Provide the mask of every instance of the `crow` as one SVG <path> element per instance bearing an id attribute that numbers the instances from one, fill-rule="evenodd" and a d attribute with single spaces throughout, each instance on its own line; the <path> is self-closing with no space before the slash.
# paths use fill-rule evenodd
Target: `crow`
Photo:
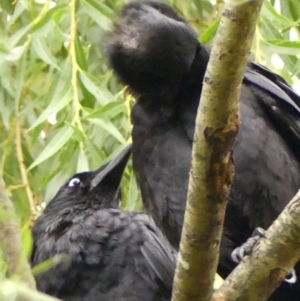
<path id="1" fill-rule="evenodd" d="M 75 174 L 62 186 L 36 222 L 32 231 L 34 246 L 31 258 L 33 268 L 51 258 L 57 258 L 65 254 L 65 258 L 48 270 L 37 275 L 36 280 L 38 290 L 66 301 L 99 301 L 126 300 L 139 301 L 170 300 L 171 296 L 173 278 L 176 262 L 176 253 L 148 215 L 142 213 L 122 211 L 118 209 L 120 198 L 120 194 L 118 189 L 123 171 L 131 152 L 131 146 L 128 146 L 114 159 L 95 171 Z"/>
<path id="2" fill-rule="evenodd" d="M 185 20 L 176 13 L 173 8 L 166 4 L 153 1 L 128 2 L 121 14 L 121 19 L 108 35 L 105 51 L 110 66 L 123 84 L 128 85 L 130 92 L 136 96 L 136 102 L 132 109 L 131 118 L 133 126 L 132 133 L 132 150 L 133 166 L 141 192 L 144 205 L 157 224 L 163 231 L 172 245 L 178 250 L 181 234 L 185 208 L 196 114 L 202 89 L 202 84 L 210 54 L 209 49 L 199 43 L 196 34 Z M 240 103 L 240 111 L 242 124 L 233 147 L 233 157 L 235 165 L 235 175 L 231 188 L 220 249 L 219 274 L 225 278 L 236 265 L 231 257 L 232 252 L 249 238 L 256 227 L 268 228 L 300 187 L 300 98 L 282 78 L 264 67 L 249 61 L 245 73 L 241 90 Z M 268 300 L 299 300 L 300 292 L 300 285 L 284 283 Z M 300 277 L 300 269 L 296 268 L 296 274 Z"/>

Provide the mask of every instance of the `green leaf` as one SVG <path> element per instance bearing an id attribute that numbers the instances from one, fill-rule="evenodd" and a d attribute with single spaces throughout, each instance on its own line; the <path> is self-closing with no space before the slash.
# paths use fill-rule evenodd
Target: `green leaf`
<path id="1" fill-rule="evenodd" d="M 87 120 L 91 118 L 97 118 L 101 117 L 112 118 L 125 111 L 126 109 L 126 107 L 124 101 L 113 101 L 115 102 L 111 102 L 93 111 L 82 118 L 83 120 Z"/>
<path id="2" fill-rule="evenodd" d="M 111 93 L 106 89 L 102 87 L 101 88 L 101 83 L 94 77 L 91 75 L 85 72 L 80 72 L 79 75 L 82 82 L 86 88 L 97 100 L 101 105 L 104 105 L 113 100 L 113 97 Z"/>
<path id="3" fill-rule="evenodd" d="M 58 152 L 67 142 L 72 136 L 73 135 L 73 131 L 71 128 L 63 127 L 58 132 L 52 139 L 42 152 L 34 162 L 29 166 L 28 171 L 32 169 L 34 167 L 38 165 L 52 156 Z"/>
<path id="4" fill-rule="evenodd" d="M 59 70 L 60 70 L 60 68 L 57 64 L 56 58 L 51 54 L 49 46 L 46 43 L 44 38 L 40 37 L 41 38 L 36 38 L 32 40 L 32 44 L 33 48 L 38 56 L 44 61 L 48 64 Z"/>
<path id="5" fill-rule="evenodd" d="M 24 88 L 24 84 L 26 73 L 26 67 L 28 63 L 26 59 L 26 55 L 23 55 L 18 65 L 16 78 L 17 82 L 15 94 L 15 109 L 17 113 L 19 111 L 20 101 L 22 97 L 22 92 Z M 25 53 L 27 53 L 27 46 L 25 49 Z"/>
<path id="6" fill-rule="evenodd" d="M 60 5 L 56 5 L 48 11 L 47 12 L 40 20 L 32 25 L 32 32 L 34 32 L 42 28 L 55 18 L 55 15 L 61 14 L 66 11 L 67 7 L 67 5 L 66 4 L 62 4 Z"/>
<path id="7" fill-rule="evenodd" d="M 35 277 L 36 276 L 40 274 L 49 270 L 49 269 L 62 262 L 67 261 L 69 260 L 69 256 L 66 254 L 60 254 L 43 262 L 39 264 L 32 269 L 32 273 Z"/>
<path id="8" fill-rule="evenodd" d="M 80 142 L 85 139 L 85 133 L 83 132 L 76 126 L 67 121 L 65 121 L 65 124 L 69 125 L 73 130 L 74 132 L 75 138 L 76 138 L 78 142 Z"/>
<path id="9" fill-rule="evenodd" d="M 200 38 L 200 42 L 204 44 L 207 44 L 213 40 L 215 36 L 220 22 L 220 18 L 218 18 L 213 24 L 212 26 L 211 26 L 202 34 Z"/>
<path id="10" fill-rule="evenodd" d="M 297 60 L 297 61 L 292 70 L 292 72 L 291 76 L 295 76 L 294 75 L 296 76 L 300 74 L 300 60 Z"/>
<path id="11" fill-rule="evenodd" d="M 24 227 L 22 229 L 22 244 L 23 248 L 22 250 L 25 254 L 26 258 L 30 258 L 31 253 L 32 251 L 33 241 L 31 233 L 31 230 L 27 222 Z"/>
<path id="12" fill-rule="evenodd" d="M 81 69 L 86 71 L 88 68 L 88 67 L 85 55 L 79 39 L 77 36 L 75 39 L 75 48 L 76 58 L 77 62 Z"/>
<path id="13" fill-rule="evenodd" d="M 291 27 L 296 25 L 297 24 L 283 15 L 278 13 L 273 6 L 269 2 L 265 1 L 263 6 L 262 9 L 262 13 L 261 11 L 262 16 L 263 16 L 268 19 L 272 22 L 277 22 L 277 23 L 282 25 L 285 27 Z"/>
<path id="14" fill-rule="evenodd" d="M 13 13 L 10 18 L 8 22 L 9 27 L 14 24 L 15 24 L 18 19 L 19 19 L 21 15 L 23 15 L 27 8 L 26 7 L 26 2 L 24 1 L 20 1 L 16 2 L 16 5 L 13 11 Z M 0 2 L 1 4 L 2 2 L 2 1 Z"/>
<path id="15" fill-rule="evenodd" d="M 88 171 L 89 170 L 89 166 L 87 157 L 83 149 L 81 148 L 80 147 L 79 156 L 78 154 L 77 169 L 77 173 L 82 172 Z"/>
<path id="16" fill-rule="evenodd" d="M 56 113 L 63 109 L 72 99 L 73 97 L 73 89 L 70 87 L 68 90 L 62 89 L 59 94 L 54 97 L 49 105 L 42 113 L 39 117 L 31 126 L 28 130 L 29 131 L 30 131 L 46 120 L 47 120 L 50 114 Z"/>
<path id="17" fill-rule="evenodd" d="M 16 48 L 11 49 L 11 51 L 6 56 L 6 60 L 12 62 L 14 62 L 20 59 L 20 58 L 23 54 L 27 46 L 25 43 L 24 45 L 15 47 Z"/>
<path id="18" fill-rule="evenodd" d="M 12 3 L 14 2 L 11 0 L 2 0 L 2 7 L 8 14 L 12 14 L 13 12 L 14 7 Z"/>
<path id="19" fill-rule="evenodd" d="M 90 119 L 90 122 L 100 127 L 106 131 L 119 141 L 122 145 L 126 144 L 126 141 L 123 136 L 113 123 L 111 121 L 103 119 Z"/>
<path id="20" fill-rule="evenodd" d="M 101 162 L 103 162 L 106 158 L 106 157 L 102 149 L 98 149 L 96 145 L 89 139 L 85 139 L 84 144 L 86 148 L 89 152 L 90 157 L 91 156 L 94 163 L 95 170 L 97 168 L 99 168 Z"/>
<path id="21" fill-rule="evenodd" d="M 129 189 L 126 189 L 127 196 L 126 200 L 126 204 L 122 204 L 122 208 L 125 210 L 130 211 L 138 210 L 136 211 L 142 211 L 143 207 L 141 200 L 137 197 L 139 197 L 139 189 L 137 185 L 135 177 L 133 172 L 131 169 L 130 176 L 129 185 Z M 122 199 L 125 200 L 125 198 Z M 122 195 L 124 194 L 123 192 Z"/>
<path id="22" fill-rule="evenodd" d="M 106 31 L 111 29 L 112 27 L 112 21 L 108 16 L 104 15 L 111 11 L 107 8 L 104 9 L 104 5 L 99 2 L 92 0 L 81 0 L 80 3 L 82 7 L 85 11 L 102 29 Z"/>
<path id="23" fill-rule="evenodd" d="M 31 27 L 31 26 L 29 23 L 27 26 L 23 27 L 20 29 L 9 38 L 9 43 L 8 48 L 10 49 L 16 47 L 17 43 L 28 33 Z"/>
<path id="24" fill-rule="evenodd" d="M 296 41 L 278 40 L 266 40 L 265 42 L 272 47 L 272 51 L 275 53 L 279 54 L 298 55 L 300 54 L 300 41 Z"/>

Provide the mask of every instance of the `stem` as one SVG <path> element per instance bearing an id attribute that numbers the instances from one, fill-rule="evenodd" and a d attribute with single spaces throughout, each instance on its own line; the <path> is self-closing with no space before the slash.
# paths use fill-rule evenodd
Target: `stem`
<path id="1" fill-rule="evenodd" d="M 16 137 L 15 141 L 16 145 L 17 157 L 21 174 L 23 184 L 26 191 L 27 196 L 30 207 L 31 213 L 32 216 L 36 216 L 37 212 L 36 210 L 36 206 L 31 188 L 30 187 L 26 169 L 26 166 L 24 162 L 24 158 L 22 150 L 22 139 L 21 126 L 19 121 L 17 118 L 16 123 Z"/>
<path id="2" fill-rule="evenodd" d="M 76 17 L 76 6 L 77 0 L 71 0 L 70 3 L 71 20 L 70 41 L 70 54 L 72 66 L 72 75 L 71 82 L 73 89 L 74 93 L 74 97 L 73 102 L 75 109 L 75 113 L 73 123 L 77 124 L 78 128 L 84 133 L 80 117 L 80 112 L 82 108 L 79 98 L 78 89 L 77 74 L 80 69 L 76 59 L 76 51 L 75 47 L 77 30 Z"/>

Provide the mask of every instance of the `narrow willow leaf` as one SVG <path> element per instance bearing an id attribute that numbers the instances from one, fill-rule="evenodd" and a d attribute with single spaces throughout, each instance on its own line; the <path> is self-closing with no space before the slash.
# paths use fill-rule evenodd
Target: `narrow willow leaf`
<path id="1" fill-rule="evenodd" d="M 272 51 L 275 53 L 279 54 L 298 55 L 300 54 L 300 41 L 295 41 L 277 40 L 266 40 L 266 43 L 272 47 Z"/>
<path id="2" fill-rule="evenodd" d="M 14 7 L 11 0 L 2 0 L 2 7 L 8 14 L 12 14 L 14 9 Z"/>
<path id="3" fill-rule="evenodd" d="M 9 54 L 7 54 L 5 58 L 6 58 L 7 61 L 14 62 L 20 59 L 20 58 L 23 54 L 27 46 L 25 43 L 24 45 L 20 46 L 18 46 L 10 50 Z"/>
<path id="4" fill-rule="evenodd" d="M 69 125 L 73 130 L 74 131 L 74 135 L 78 142 L 80 142 L 84 140 L 86 135 L 85 134 L 84 132 L 83 132 L 76 126 L 67 121 L 65 121 L 65 124 Z"/>
<path id="5" fill-rule="evenodd" d="M 8 23 L 9 27 L 14 24 L 18 19 L 26 10 L 26 2 L 24 1 L 20 1 L 16 2 L 15 8 L 12 15 L 9 20 Z M 0 3 L 2 4 L 2 0 Z"/>
<path id="6" fill-rule="evenodd" d="M 62 262 L 69 260 L 69 258 L 67 254 L 59 254 L 54 257 L 47 260 L 39 264 L 32 269 L 32 273 L 35 277 L 36 276 L 44 272 L 45 272 L 56 265 Z"/>
<path id="7" fill-rule="evenodd" d="M 212 14 L 214 10 L 214 5 L 209 1 L 201 0 L 203 1 L 192 1 L 188 8 L 189 8 L 194 4 L 197 8 L 197 16 L 203 18 L 204 16 L 203 12 L 210 14 Z"/>
<path id="8" fill-rule="evenodd" d="M 28 62 L 25 55 L 23 55 L 20 60 L 17 70 L 17 74 L 16 78 L 17 82 L 15 94 L 15 107 L 16 113 L 19 109 L 20 101 L 22 97 L 22 92 L 24 88 L 24 83 L 25 79 L 26 69 Z M 27 53 L 27 47 L 25 47 L 25 49 L 24 54 Z"/>
<path id="9" fill-rule="evenodd" d="M 100 2 L 95 1 L 91 0 L 81 0 L 80 3 L 82 7 L 85 11 L 101 28 L 106 31 L 111 29 L 112 27 L 112 20 L 105 15 L 102 10 L 103 6 Z"/>
<path id="10" fill-rule="evenodd" d="M 44 162 L 44 176 L 39 185 L 39 189 L 45 190 L 44 200 L 46 203 L 50 201 L 54 196 L 54 195 L 65 180 L 75 172 L 75 168 L 72 162 L 72 159 L 78 148 L 78 143 L 72 139 L 72 140 L 67 143 L 64 147 L 63 151 L 59 153 L 59 156 L 55 156 L 55 162 L 50 162 L 52 163 L 47 165 L 51 166 L 55 167 L 49 172 L 49 168 L 46 164 L 49 162 Z"/>
<path id="11" fill-rule="evenodd" d="M 298 0 L 280 0 L 280 13 L 284 16 L 292 20 L 292 21 L 296 21 L 299 24 L 300 11 L 299 2 Z M 278 0 L 276 0 L 277 3 Z M 273 5 L 272 3 L 273 7 L 275 4 Z"/>
<path id="12" fill-rule="evenodd" d="M 9 38 L 8 47 L 10 49 L 15 48 L 18 43 L 29 31 L 31 27 L 30 23 L 29 25 L 26 26 L 20 29 Z"/>
<path id="13" fill-rule="evenodd" d="M 48 64 L 59 70 L 60 70 L 60 68 L 57 64 L 56 58 L 51 54 L 49 46 L 46 43 L 44 38 L 39 37 L 32 40 L 32 45 L 38 57 L 39 57 Z"/>
<path id="14" fill-rule="evenodd" d="M 141 211 L 142 207 L 141 200 L 139 203 L 138 201 L 139 191 L 134 174 L 132 170 L 131 169 L 130 175 L 129 186 L 126 190 L 127 193 L 126 204 L 122 203 L 122 208 L 125 210 L 131 211 L 138 210 L 136 211 Z"/>
<path id="15" fill-rule="evenodd" d="M 300 72 L 300 60 L 297 60 L 297 61 L 293 68 L 292 69 L 292 75 L 290 76 L 298 76 L 299 78 Z"/>
<path id="16" fill-rule="evenodd" d="M 89 169 L 88 159 L 83 149 L 81 147 L 78 155 L 77 168 L 77 173 L 82 172 L 88 171 Z"/>
<path id="17" fill-rule="evenodd" d="M 106 131 L 119 141 L 122 145 L 126 144 L 126 141 L 123 136 L 113 123 L 111 121 L 103 119 L 90 119 L 90 122 L 100 127 Z"/>
<path id="18" fill-rule="evenodd" d="M 84 0 L 87 2 L 92 6 L 94 7 L 100 12 L 108 18 L 111 19 L 115 16 L 115 12 L 107 5 L 103 3 L 105 1 L 89 0 Z M 107 1 L 106 3 L 108 3 Z"/>
<path id="19" fill-rule="evenodd" d="M 220 18 L 214 22 L 212 26 L 211 26 L 201 35 L 200 40 L 201 43 L 206 44 L 212 41 L 215 36 L 216 33 L 220 22 Z"/>
<path id="20" fill-rule="evenodd" d="M 78 37 L 76 37 L 75 40 L 75 48 L 76 58 L 77 62 L 81 69 L 86 71 L 88 68 L 88 67 L 85 55 L 80 41 Z"/>
<path id="21" fill-rule="evenodd" d="M 126 107 L 124 102 L 122 101 L 115 101 L 107 104 L 102 107 L 98 108 L 90 113 L 83 117 L 83 120 L 87 120 L 91 118 L 97 118 L 102 117 L 111 118 L 115 117 L 119 114 L 125 111 Z"/>
<path id="22" fill-rule="evenodd" d="M 28 130 L 29 131 L 30 131 L 46 120 L 47 120 L 50 114 L 56 113 L 63 109 L 73 98 L 73 90 L 74 89 L 70 88 L 68 90 L 62 89 L 58 95 L 52 99 L 51 103 L 49 105 L 38 118 L 31 126 Z"/>
<path id="23" fill-rule="evenodd" d="M 277 23 L 282 25 L 285 27 L 291 27 L 296 25 L 297 24 L 283 15 L 278 13 L 275 9 L 271 4 L 271 3 L 265 1 L 263 6 L 261 14 L 266 18 L 267 18 L 272 22 L 277 22 Z"/>
<path id="24" fill-rule="evenodd" d="M 54 17 L 55 19 L 55 15 L 64 13 L 67 9 L 67 2 L 66 4 L 56 5 L 47 12 L 39 21 L 32 25 L 32 30 L 30 31 L 34 32 L 40 29 L 45 26 L 48 22 L 51 22 Z"/>
<path id="25" fill-rule="evenodd" d="M 94 168 L 98 168 L 99 167 L 101 162 L 103 162 L 106 158 L 105 154 L 104 153 L 101 149 L 97 148 L 97 146 L 89 139 L 85 139 L 84 144 L 89 153 L 90 157 L 91 156 L 94 163 Z"/>
<path id="26" fill-rule="evenodd" d="M 27 223 L 22 229 L 22 246 L 23 246 L 22 250 L 24 253 L 26 257 L 26 258 L 30 258 L 30 256 L 32 251 L 33 241 L 32 239 L 31 230 Z"/>
<path id="27" fill-rule="evenodd" d="M 101 105 L 104 105 L 113 100 L 113 96 L 112 95 L 108 90 L 103 88 L 96 78 L 85 72 L 80 72 L 80 78 L 82 82 L 86 88 L 97 100 Z"/>
<path id="28" fill-rule="evenodd" d="M 4 87 L 0 85 L 0 103 L 1 111 L 0 109 L 1 122 L 7 130 L 10 126 L 10 117 L 12 112 L 12 108 L 10 106 L 6 104 L 5 99 L 6 98 L 8 98 L 6 93 Z"/>
<path id="29" fill-rule="evenodd" d="M 48 159 L 59 151 L 68 141 L 72 136 L 74 131 L 70 128 L 63 127 L 52 139 L 42 152 L 34 162 L 29 166 L 28 170 L 30 170 L 44 161 Z"/>

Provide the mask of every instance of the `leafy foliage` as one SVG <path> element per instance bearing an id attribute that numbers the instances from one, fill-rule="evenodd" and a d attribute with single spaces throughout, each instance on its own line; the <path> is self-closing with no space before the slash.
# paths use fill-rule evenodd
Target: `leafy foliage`
<path id="1" fill-rule="evenodd" d="M 0 168 L 23 226 L 25 252 L 29 255 L 31 243 L 28 233 L 32 221 L 38 214 L 39 209 L 52 198 L 63 182 L 75 172 L 95 169 L 114 156 L 130 141 L 130 110 L 134 100 L 118 82 L 109 69 L 103 53 L 106 33 L 111 27 L 125 1 L 121 0 L 21 0 L 17 1 L 3 0 L 0 4 L 0 85 Z M 265 2 L 253 45 L 254 59 L 284 76 L 289 83 L 299 87 L 300 53 L 299 31 L 300 7 L 297 0 L 270 0 Z M 170 0 L 165 1 L 176 7 L 200 35 L 200 40 L 204 43 L 211 44 L 215 35 L 224 3 L 220 0 L 215 1 L 201 0 Z M 124 208 L 130 210 L 142 210 L 138 191 L 131 166 L 128 166 L 122 187 Z M 0 264 L 0 274 L 5 275 L 5 264 Z"/>

